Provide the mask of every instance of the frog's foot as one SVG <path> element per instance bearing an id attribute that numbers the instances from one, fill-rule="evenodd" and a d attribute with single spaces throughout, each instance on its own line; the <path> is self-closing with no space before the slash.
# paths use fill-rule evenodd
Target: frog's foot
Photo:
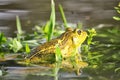
<path id="1" fill-rule="evenodd" d="M 77 64 L 79 61 L 83 61 L 82 58 L 81 54 L 80 53 L 76 53 L 76 55 L 74 57 Z"/>
<path id="2" fill-rule="evenodd" d="M 79 68 L 83 68 L 88 66 L 88 63 L 81 61 L 79 61 L 78 64 Z"/>
<path id="3" fill-rule="evenodd" d="M 81 75 L 82 71 L 83 70 L 79 68 L 75 71 L 76 75 Z"/>
<path id="4" fill-rule="evenodd" d="M 79 75 L 82 73 L 82 68 L 84 68 L 88 66 L 88 63 L 81 61 L 79 61 L 76 65 L 76 74 Z"/>

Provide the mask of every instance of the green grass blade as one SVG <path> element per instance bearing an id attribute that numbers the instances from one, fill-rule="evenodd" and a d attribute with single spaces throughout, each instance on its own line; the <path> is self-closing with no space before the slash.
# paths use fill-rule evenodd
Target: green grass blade
<path id="1" fill-rule="evenodd" d="M 48 40 L 49 42 L 51 38 L 52 38 L 54 30 L 55 24 L 55 5 L 53 0 L 51 0 L 51 11 L 52 9 L 50 19 L 49 29 L 48 36 Z"/>
<path id="2" fill-rule="evenodd" d="M 55 56 L 56 58 L 56 62 L 61 62 L 62 60 L 62 54 L 59 46 L 57 44 L 56 47 L 55 54 L 56 52 Z"/>
<path id="3" fill-rule="evenodd" d="M 22 30 L 20 21 L 19 16 L 16 16 L 16 22 L 18 34 L 22 34 Z"/>
<path id="4" fill-rule="evenodd" d="M 59 4 L 59 9 L 62 16 L 62 17 L 64 24 L 65 27 L 69 27 L 67 25 L 67 21 L 65 16 L 64 11 L 62 7 L 63 6 Z"/>
<path id="5" fill-rule="evenodd" d="M 1 44 L 7 41 L 7 40 L 3 33 L 0 32 L 0 47 L 1 45 Z"/>
<path id="6" fill-rule="evenodd" d="M 28 44 L 26 42 L 25 49 L 25 50 L 27 54 L 30 53 L 30 48 Z"/>
<path id="7" fill-rule="evenodd" d="M 17 38 L 20 42 L 21 40 L 21 36 L 23 32 L 22 30 L 20 21 L 19 16 L 16 16 L 16 20 L 17 32 L 18 32 L 17 34 Z"/>
<path id="8" fill-rule="evenodd" d="M 51 0 L 51 12 L 50 19 L 46 24 L 44 29 L 44 33 L 47 34 L 47 41 L 50 41 L 53 35 L 55 24 L 55 5 L 53 0 Z"/>
<path id="9" fill-rule="evenodd" d="M 46 35 L 49 31 L 50 22 L 48 21 L 43 29 L 43 30 Z"/>

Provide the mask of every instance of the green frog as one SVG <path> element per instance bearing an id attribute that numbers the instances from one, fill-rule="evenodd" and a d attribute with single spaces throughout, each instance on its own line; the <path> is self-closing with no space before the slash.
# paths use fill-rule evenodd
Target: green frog
<path id="1" fill-rule="evenodd" d="M 65 66 L 66 65 L 70 65 L 66 62 L 70 61 L 70 57 L 74 55 L 75 57 L 75 62 L 80 68 L 85 66 L 88 64 L 84 62 L 83 62 L 80 54 L 79 51 L 81 45 L 85 40 L 87 37 L 87 32 L 84 31 L 76 28 L 77 29 L 67 28 L 65 32 L 60 35 L 60 36 L 56 38 L 51 40 L 52 41 L 46 42 L 44 43 L 35 48 L 28 56 L 27 55 L 25 59 L 27 59 L 25 60 L 31 63 L 37 63 L 35 64 L 42 63 L 53 63 L 55 62 L 56 46 L 57 45 L 59 46 L 62 56 L 62 58 L 65 60 L 61 63 Z"/>

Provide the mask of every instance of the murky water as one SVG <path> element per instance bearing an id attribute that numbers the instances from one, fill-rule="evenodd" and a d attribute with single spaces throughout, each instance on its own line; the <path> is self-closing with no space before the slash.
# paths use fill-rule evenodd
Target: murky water
<path id="1" fill-rule="evenodd" d="M 16 29 L 15 16 L 18 15 L 19 15 L 22 23 L 23 30 L 30 32 L 32 27 L 33 27 L 36 25 L 40 24 L 49 20 L 50 12 L 50 0 L 23 0 L 25 1 L 17 0 L 0 0 L 0 31 L 5 32 L 7 36 L 11 36 L 15 35 L 13 33 Z M 57 22 L 62 22 L 60 12 L 59 14 L 58 4 L 62 4 L 63 7 L 65 12 L 66 17 L 69 23 L 78 23 L 82 22 L 85 28 L 86 27 L 92 27 L 101 24 L 119 24 L 119 22 L 113 20 L 112 17 L 112 16 L 117 15 L 114 9 L 114 7 L 118 5 L 119 0 L 84 0 L 55 0 L 56 6 L 56 14 Z"/>
<path id="2" fill-rule="evenodd" d="M 31 32 L 31 29 L 36 25 L 42 24 L 48 20 L 49 20 L 50 12 L 50 0 L 7 0 L 0 0 L 0 32 L 4 32 L 7 36 L 14 36 L 14 31 L 16 31 L 16 27 L 15 18 L 16 15 L 19 15 L 21 20 L 23 30 L 28 31 L 26 32 Z M 119 0 L 76 0 L 55 0 L 56 6 L 56 12 L 57 22 L 62 22 L 60 13 L 59 12 L 58 5 L 59 3 L 62 4 L 65 11 L 65 14 L 67 19 L 69 23 L 76 23 L 74 24 L 81 22 L 83 23 L 84 27 L 94 27 L 98 25 L 99 25 L 100 28 L 103 25 L 101 24 L 112 25 L 116 25 L 120 24 L 120 22 L 114 20 L 111 18 L 115 15 L 118 15 L 114 9 L 114 7 L 118 5 Z M 58 75 L 56 76 L 50 76 L 52 71 L 51 69 L 43 67 L 7 67 L 7 72 L 8 74 L 4 76 L 0 76 L 0 80 L 54 80 L 57 76 L 59 79 L 60 80 L 118 80 L 119 75 L 114 72 L 114 70 L 106 70 L 102 68 L 92 70 L 88 68 L 83 70 L 83 74 L 79 76 L 78 76 L 73 72 L 70 73 L 63 70 L 60 70 Z M 108 65 L 110 64 L 106 64 L 104 65 Z"/>
<path id="3" fill-rule="evenodd" d="M 76 77 L 77 80 L 81 78 L 81 79 L 84 78 L 88 78 L 88 76 L 89 75 L 85 74 L 78 76 L 74 73 L 73 72 L 69 73 L 71 72 L 65 72 L 62 70 L 60 70 L 59 74 L 56 76 L 54 75 L 53 70 L 49 69 L 51 68 L 43 67 L 39 67 L 41 66 L 37 67 L 7 67 L 8 71 L 7 70 L 8 74 L 8 75 L 1 77 L 1 80 L 56 80 L 55 78 L 57 77 L 57 79 L 59 78 L 61 80 L 66 80 L 67 78 L 67 80 L 71 79 L 75 79 Z"/>

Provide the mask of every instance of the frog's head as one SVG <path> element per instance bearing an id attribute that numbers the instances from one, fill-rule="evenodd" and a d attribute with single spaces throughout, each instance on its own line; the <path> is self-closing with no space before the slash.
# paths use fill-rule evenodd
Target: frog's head
<path id="1" fill-rule="evenodd" d="M 65 30 L 71 32 L 71 35 L 70 35 L 72 39 L 72 42 L 76 47 L 81 45 L 85 40 L 87 36 L 87 32 L 83 31 L 84 30 L 76 29 L 72 30 L 71 28 L 68 28 Z"/>
<path id="2" fill-rule="evenodd" d="M 72 38 L 73 42 L 76 46 L 80 46 L 85 40 L 87 36 L 87 32 L 84 31 L 79 29 L 74 29 L 73 32 L 73 37 Z"/>

